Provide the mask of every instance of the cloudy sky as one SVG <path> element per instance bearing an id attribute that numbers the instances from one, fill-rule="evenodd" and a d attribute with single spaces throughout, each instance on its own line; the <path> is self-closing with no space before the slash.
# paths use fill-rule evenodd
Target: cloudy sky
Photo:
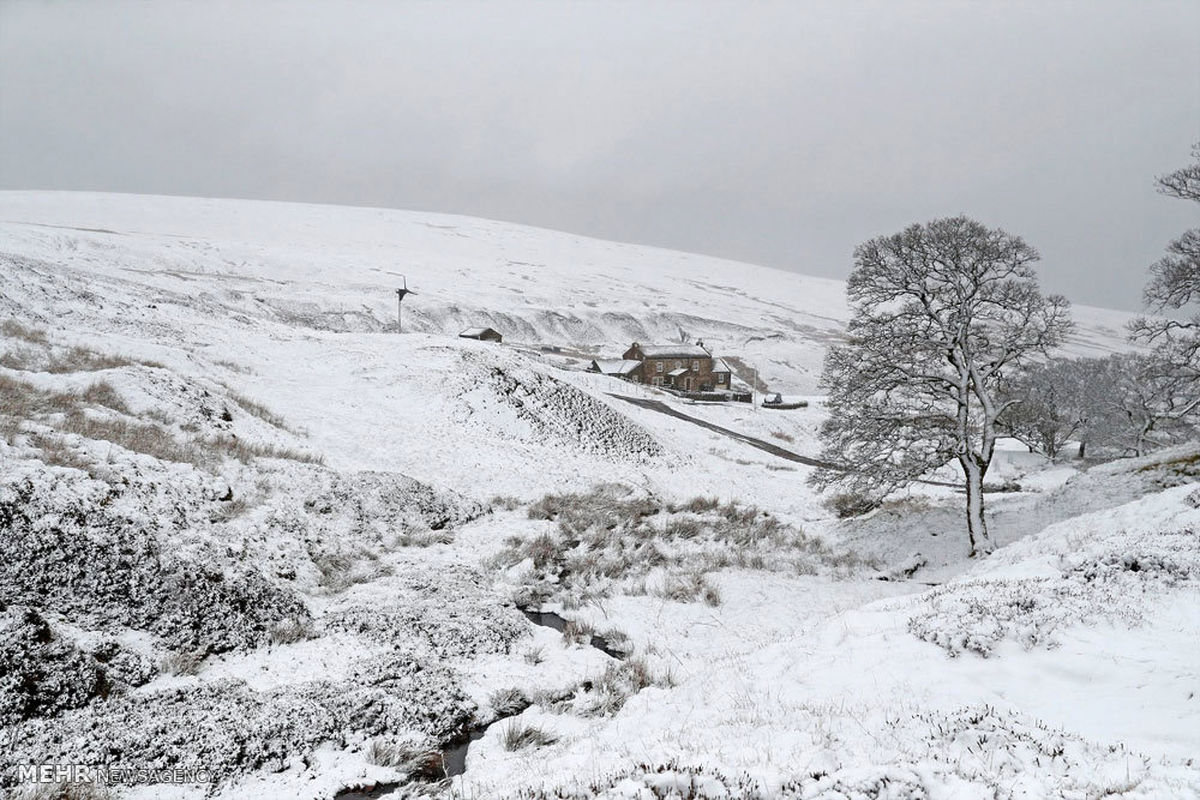
<path id="1" fill-rule="evenodd" d="M 1015 2 L 581 2 L 355 2 L 69 2 L 65 0 L 0 0 L 0 188 L 76 189 L 296 200 L 464 213 L 735 258 L 818 275 L 845 276 L 855 244 L 913 222 L 961 212 L 1021 235 L 1042 251 L 1044 284 L 1083 303 L 1136 309 L 1146 269 L 1166 242 L 1200 217 L 1200 208 L 1155 194 L 1153 177 L 1188 163 L 1191 144 L 1200 140 L 1200 3 L 1108 0 Z"/>

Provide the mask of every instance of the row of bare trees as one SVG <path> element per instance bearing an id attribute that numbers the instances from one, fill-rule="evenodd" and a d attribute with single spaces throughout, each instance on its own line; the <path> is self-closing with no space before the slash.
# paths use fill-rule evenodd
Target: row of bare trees
<path id="1" fill-rule="evenodd" d="M 1003 388 L 1003 395 L 1013 401 L 999 422 L 1005 434 L 1022 442 L 1032 450 L 1053 459 L 1062 455 L 1067 444 L 1078 444 L 1073 453 L 1079 457 L 1107 458 L 1144 455 L 1156 448 L 1184 441 L 1194 435 L 1193 423 L 1200 397 L 1196 380 L 1154 354 L 1121 353 L 1102 358 L 1057 358 L 1027 367 Z"/>
<path id="2" fill-rule="evenodd" d="M 1071 330 L 1068 302 L 1061 296 L 1041 294 L 1033 268 L 1039 254 L 1018 237 L 961 216 L 911 226 L 894 235 L 873 239 L 857 247 L 847 289 L 851 313 L 846 343 L 829 349 L 823 376 L 830 416 L 822 428 L 823 459 L 842 468 L 818 470 L 812 482 L 876 500 L 944 465 L 956 462 L 962 472 L 971 555 L 991 552 L 982 492 L 998 438 L 1012 436 L 1053 459 L 1068 442 L 1079 442 L 1078 455 L 1136 455 L 1192 436 L 1200 408 L 1200 312 L 1180 319 L 1176 312 L 1200 304 L 1200 229 L 1188 231 L 1169 245 L 1166 256 L 1153 266 L 1144 298 L 1156 316 L 1140 318 L 1131 325 L 1131 337 L 1148 345 L 1148 352 L 1087 359 L 1051 358 Z M 1171 196 L 1200 202 L 1200 144 L 1195 164 L 1158 179 L 1160 190 Z"/>

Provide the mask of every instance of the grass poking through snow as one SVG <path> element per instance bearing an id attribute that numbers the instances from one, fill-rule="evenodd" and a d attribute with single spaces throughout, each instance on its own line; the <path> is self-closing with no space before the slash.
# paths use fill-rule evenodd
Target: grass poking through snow
<path id="1" fill-rule="evenodd" d="M 511 722 L 503 729 L 501 735 L 501 743 L 505 750 L 514 751 L 534 747 L 548 746 L 558 741 L 557 737 L 533 725 L 519 722 Z"/>
<path id="2" fill-rule="evenodd" d="M 822 542 L 754 507 L 702 497 L 672 505 L 613 486 L 601 486 L 588 493 L 549 495 L 529 507 L 530 519 L 553 521 L 556 528 L 508 539 L 493 564 L 501 568 L 523 567 L 513 573 L 519 584 L 516 595 L 520 604 L 537 604 L 551 599 L 569 609 L 615 592 L 651 593 L 671 600 L 719 605 L 723 598 L 709 574 L 727 568 L 758 569 L 811 575 L 823 568 L 852 569 L 857 563 L 849 554 L 832 552 Z"/>

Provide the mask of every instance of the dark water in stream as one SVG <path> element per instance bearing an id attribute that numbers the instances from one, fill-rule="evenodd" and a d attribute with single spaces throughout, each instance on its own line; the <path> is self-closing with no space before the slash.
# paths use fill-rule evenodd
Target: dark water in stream
<path id="1" fill-rule="evenodd" d="M 539 611 L 533 611 L 525 609 L 521 609 L 527 618 L 536 625 L 552 628 L 562 633 L 568 620 L 553 612 Z M 601 651 L 612 658 L 620 660 L 625 658 L 627 653 L 614 648 L 605 638 L 597 635 L 592 635 L 590 641 L 592 647 Z"/>
<path id="2" fill-rule="evenodd" d="M 491 726 L 510 717 L 499 717 L 488 724 L 469 729 L 446 745 L 441 752 L 441 761 L 444 777 L 448 778 L 463 774 L 470 745 L 481 738 Z M 392 794 L 404 784 L 399 782 L 385 782 L 370 787 L 347 789 L 335 795 L 336 800 L 371 800 Z M 522 613 L 534 624 L 563 632 L 568 621 L 554 612 L 536 611 L 521 609 Z M 627 654 L 615 648 L 601 636 L 591 635 L 590 645 L 615 659 L 624 659 Z"/>

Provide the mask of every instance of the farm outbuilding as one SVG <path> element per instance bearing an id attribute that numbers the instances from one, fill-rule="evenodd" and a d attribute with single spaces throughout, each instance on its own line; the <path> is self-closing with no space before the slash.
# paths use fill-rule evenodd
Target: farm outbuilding
<path id="1" fill-rule="evenodd" d="M 459 334 L 460 338 L 474 339 L 483 341 L 502 342 L 502 335 L 491 327 L 475 327 L 466 329 Z"/>
<path id="2" fill-rule="evenodd" d="M 614 359 L 595 359 L 590 364 L 589 371 L 596 372 L 610 376 L 626 378 L 641 368 L 641 362 L 636 360 Z"/>

